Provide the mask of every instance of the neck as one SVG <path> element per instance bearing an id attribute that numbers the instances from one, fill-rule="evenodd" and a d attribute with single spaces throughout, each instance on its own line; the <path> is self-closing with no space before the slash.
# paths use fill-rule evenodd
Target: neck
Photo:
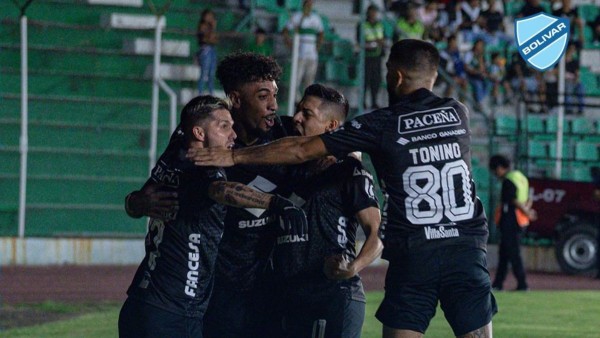
<path id="1" fill-rule="evenodd" d="M 188 147 L 191 148 L 205 148 L 205 146 L 204 142 L 196 140 L 190 140 L 188 143 Z"/>
<path id="2" fill-rule="evenodd" d="M 235 124 L 237 125 L 234 125 L 234 129 L 237 135 L 237 139 L 247 146 L 250 146 L 257 142 L 258 138 L 258 137 L 251 136 L 247 133 L 246 129 L 239 125 L 240 124 Z"/>

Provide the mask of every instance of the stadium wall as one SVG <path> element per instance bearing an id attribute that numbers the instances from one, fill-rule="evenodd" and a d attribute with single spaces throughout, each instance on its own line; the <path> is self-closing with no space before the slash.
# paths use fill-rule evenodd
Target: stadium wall
<path id="1" fill-rule="evenodd" d="M 138 265 L 144 255 L 144 242 L 141 238 L 131 239 L 102 239 L 80 238 L 28 238 L 22 239 L 14 237 L 0 237 L 0 266 L 7 266 L 22 265 L 26 266 L 41 265 L 60 265 L 64 264 L 85 265 Z M 552 272 L 560 272 L 560 268 L 556 260 L 553 247 L 522 246 L 522 251 L 525 267 L 529 271 Z M 498 246 L 493 244 L 488 246 L 487 260 L 490 269 L 495 269 L 498 262 Z M 377 259 L 372 265 L 381 266 L 387 264 L 383 259 Z"/>

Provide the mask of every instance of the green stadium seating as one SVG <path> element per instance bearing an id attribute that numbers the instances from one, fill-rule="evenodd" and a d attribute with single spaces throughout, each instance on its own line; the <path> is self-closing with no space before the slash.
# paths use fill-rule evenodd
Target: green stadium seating
<path id="1" fill-rule="evenodd" d="M 593 161 L 597 161 L 600 159 L 599 150 L 599 145 L 596 143 L 578 142 L 575 147 L 575 160 Z"/>
<path id="2" fill-rule="evenodd" d="M 575 134 L 589 134 L 594 132 L 594 124 L 589 122 L 591 121 L 590 120 L 586 118 L 576 118 L 571 121 L 571 132 Z"/>
<path id="3" fill-rule="evenodd" d="M 512 116 L 505 115 L 501 115 L 496 117 L 494 121 L 495 127 L 495 133 L 498 135 L 515 135 L 517 132 L 517 121 L 516 117 Z"/>
<path id="4" fill-rule="evenodd" d="M 124 41 L 139 38 L 153 38 L 153 30 L 116 30 L 101 26 L 101 17 L 116 13 L 152 15 L 147 3 L 141 8 L 89 5 L 83 0 L 35 0 L 29 8 L 29 137 L 26 236 L 141 236 L 145 231 L 145 220 L 131 220 L 123 211 L 123 198 L 129 191 L 139 188 L 147 178 L 149 169 L 148 149 L 149 141 L 150 104 L 152 81 L 145 76 L 146 69 L 152 62 L 152 56 L 133 55 L 123 49 Z M 14 236 L 17 232 L 17 220 L 20 160 L 19 146 L 20 132 L 20 37 L 18 11 L 11 1 L 0 1 L 0 104 L 2 113 L 0 119 L 0 236 Z M 195 46 L 195 31 L 200 11 L 208 5 L 202 1 L 175 1 L 166 14 L 167 23 L 162 40 L 184 40 Z M 166 146 L 169 136 L 168 96 L 160 93 L 158 151 Z M 242 12 L 216 7 L 220 31 L 234 29 Z M 237 36 L 229 34 L 219 46 L 221 52 L 239 47 Z M 195 81 L 166 81 L 175 90 L 196 87 Z M 172 64 L 191 64 L 192 58 L 163 56 L 161 61 Z"/>
<path id="5" fill-rule="evenodd" d="M 584 86 L 586 95 L 600 96 L 600 74 L 595 74 L 585 67 L 580 67 L 580 75 L 581 81 Z"/>
<path id="6" fill-rule="evenodd" d="M 572 154 L 570 150 L 569 143 L 565 141 L 563 141 L 562 150 L 562 157 L 563 159 L 567 159 L 572 158 Z M 553 141 L 549 142 L 549 157 L 552 158 L 556 158 L 557 152 L 557 145 L 556 141 Z"/>
<path id="7" fill-rule="evenodd" d="M 526 128 L 527 132 L 532 133 L 544 133 L 545 129 L 546 119 L 540 116 L 534 115 L 528 115 L 525 121 L 526 124 Z"/>
<path id="8" fill-rule="evenodd" d="M 528 155 L 532 158 L 547 158 L 548 156 L 548 152 L 549 148 L 547 143 L 542 141 L 530 140 L 528 143 L 528 152 L 527 150 Z"/>
<path id="9" fill-rule="evenodd" d="M 549 117 L 546 121 L 546 132 L 549 133 L 554 134 L 557 132 L 558 128 L 558 120 L 556 116 L 551 116 L 553 117 Z M 570 127 L 571 127 L 570 121 L 564 118 L 563 123 L 563 133 L 570 133 L 571 131 Z"/>
<path id="10" fill-rule="evenodd" d="M 350 78 L 349 71 L 350 71 L 349 66 L 350 65 L 345 62 L 331 59 L 327 62 L 325 66 L 326 73 L 325 76 L 326 81 L 333 82 L 343 86 L 352 86 L 356 85 L 356 80 Z"/>

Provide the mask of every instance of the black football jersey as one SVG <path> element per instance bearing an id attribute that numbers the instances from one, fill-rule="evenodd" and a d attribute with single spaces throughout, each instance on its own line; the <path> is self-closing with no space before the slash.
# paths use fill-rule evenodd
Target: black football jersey
<path id="1" fill-rule="evenodd" d="M 152 171 L 150 180 L 164 185 L 178 192 L 179 210 L 164 222 L 157 219 L 151 219 L 145 241 L 145 256 L 136 273 L 128 292 L 129 296 L 179 315 L 201 318 L 205 312 L 212 287 L 215 262 L 223 230 L 223 222 L 225 215 L 225 207 L 216 203 L 208 197 L 208 186 L 214 181 L 227 179 L 222 169 L 207 167 L 197 167 L 185 158 L 185 149 L 182 138 L 174 137 Z"/>
<path id="2" fill-rule="evenodd" d="M 220 286 L 240 290 L 251 290 L 270 267 L 270 260 L 275 240 L 277 219 L 270 210 L 254 208 L 242 208 L 228 207 L 223 238 L 220 244 L 216 268 L 215 282 Z M 239 182 L 259 191 L 272 194 L 289 195 L 290 171 L 289 167 L 278 165 L 263 166 L 247 165 L 237 165 L 226 169 L 229 181 Z M 287 117 L 282 117 L 280 122 L 275 125 L 269 133 L 259 140 L 256 144 L 263 144 L 288 135 L 291 131 L 291 119 Z M 239 141 L 235 143 L 235 148 L 244 147 L 243 143 Z"/>
<path id="3" fill-rule="evenodd" d="M 360 116 L 346 123 L 340 128 L 321 137 L 328 151 L 336 156 L 359 150 L 369 154 L 373 162 L 385 200 L 382 213 L 382 228 L 384 236 L 404 236 L 421 231 L 426 240 L 455 237 L 459 237 L 461 233 L 475 235 L 488 233 L 484 209 L 476 194 L 471 172 L 471 154 L 468 109 L 455 99 L 438 97 L 428 90 L 420 89 L 403 97 L 393 106 Z"/>
<path id="4" fill-rule="evenodd" d="M 299 182 L 294 187 L 291 199 L 305 211 L 309 226 L 308 234 L 302 237 L 286 235 L 279 236 L 274 254 L 275 274 L 284 280 L 279 284 L 284 286 L 287 293 L 292 293 L 298 297 L 325 297 L 333 289 L 343 287 L 349 289 L 354 299 L 364 301 L 364 292 L 358 275 L 346 281 L 335 281 L 327 279 L 322 271 L 324 259 L 330 255 L 343 254 L 350 262 L 356 258 L 356 235 L 359 224 L 355 216 L 357 212 L 370 207 L 379 207 L 374 193 L 372 176 L 356 158 L 348 157 L 315 176 Z"/>

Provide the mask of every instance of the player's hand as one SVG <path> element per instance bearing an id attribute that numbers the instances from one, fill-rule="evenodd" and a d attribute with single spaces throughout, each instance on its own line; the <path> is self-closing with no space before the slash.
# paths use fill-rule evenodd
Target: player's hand
<path id="1" fill-rule="evenodd" d="M 328 279 L 335 280 L 343 280 L 348 279 L 356 275 L 356 272 L 353 264 L 349 262 L 347 258 L 342 254 L 337 254 L 326 257 L 324 262 L 323 271 L 325 275 Z"/>
<path id="2" fill-rule="evenodd" d="M 207 148 L 189 148 L 186 157 L 196 165 L 199 166 L 206 166 L 229 167 L 234 165 L 233 154 L 233 150 L 225 148 L 215 147 L 211 147 Z"/>
<path id="3" fill-rule="evenodd" d="M 161 184 L 149 184 L 141 190 L 130 194 L 126 201 L 126 210 L 130 216 L 139 218 L 140 217 L 145 216 L 167 221 L 172 219 L 179 209 L 178 198 L 177 192 L 172 190 Z"/>
<path id="4" fill-rule="evenodd" d="M 308 233 L 308 224 L 306 216 L 302 209 L 289 200 L 278 195 L 273 195 L 269 204 L 269 209 L 276 213 L 279 217 L 281 228 L 284 230 L 286 234 L 295 235 L 301 238 Z"/>

